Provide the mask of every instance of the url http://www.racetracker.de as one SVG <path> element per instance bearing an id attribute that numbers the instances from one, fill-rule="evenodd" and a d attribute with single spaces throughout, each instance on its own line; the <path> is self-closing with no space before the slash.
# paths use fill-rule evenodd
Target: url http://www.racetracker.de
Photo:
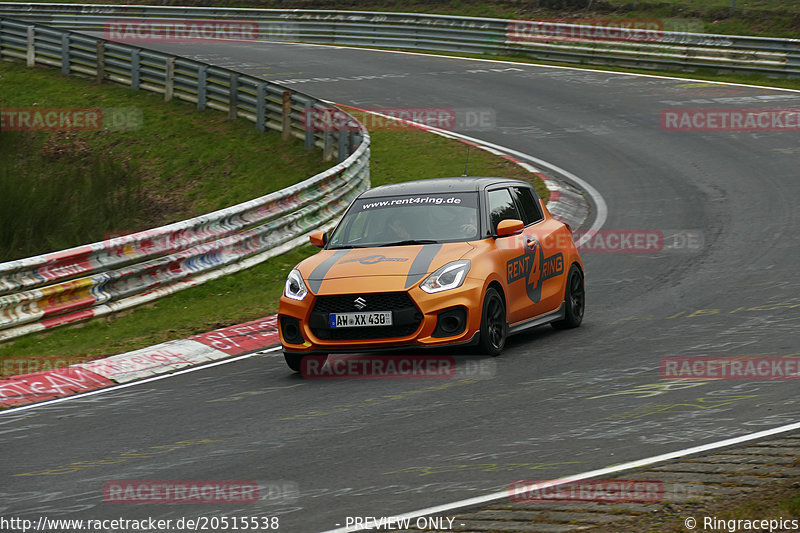
<path id="1" fill-rule="evenodd" d="M 280 518 L 273 516 L 254 516 L 250 517 L 238 516 L 218 516 L 169 519 L 155 519 L 150 517 L 142 519 L 127 519 L 123 518 L 107 519 L 54 519 L 43 516 L 33 519 L 0 516 L 0 531 L 9 532 L 37 532 L 41 533 L 84 532 L 90 533 L 157 532 L 165 532 L 240 531 L 244 530 L 255 531 L 276 531 L 280 529 Z"/>

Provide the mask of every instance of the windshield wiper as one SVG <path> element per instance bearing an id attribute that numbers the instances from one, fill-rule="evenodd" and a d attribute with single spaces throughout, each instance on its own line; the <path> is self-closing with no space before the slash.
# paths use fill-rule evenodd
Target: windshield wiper
<path id="1" fill-rule="evenodd" d="M 375 246 L 373 245 L 342 245 L 340 246 L 335 246 L 328 248 L 329 250 L 346 249 L 366 248 L 370 248 Z"/>
<path id="2" fill-rule="evenodd" d="M 411 239 L 407 240 L 399 241 L 378 245 L 381 247 L 395 246 L 412 245 L 437 244 L 439 242 L 435 240 L 425 239 Z"/>

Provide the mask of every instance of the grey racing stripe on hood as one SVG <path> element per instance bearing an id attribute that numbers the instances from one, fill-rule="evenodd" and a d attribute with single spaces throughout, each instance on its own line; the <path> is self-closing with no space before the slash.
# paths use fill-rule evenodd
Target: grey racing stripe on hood
<path id="1" fill-rule="evenodd" d="M 351 251 L 350 249 L 343 249 L 341 250 L 337 250 L 330 256 L 317 266 L 311 273 L 308 278 L 309 288 L 313 294 L 317 294 L 328 272 L 342 257 Z"/>
<path id="2" fill-rule="evenodd" d="M 422 279 L 428 272 L 428 270 L 434 258 L 443 246 L 440 242 L 439 244 L 432 244 L 424 245 L 414 260 L 410 268 L 404 288 L 408 289 Z"/>

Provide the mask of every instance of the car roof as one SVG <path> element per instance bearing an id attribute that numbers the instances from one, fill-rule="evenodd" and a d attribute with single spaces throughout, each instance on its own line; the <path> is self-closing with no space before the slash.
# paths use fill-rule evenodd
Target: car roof
<path id="1" fill-rule="evenodd" d="M 445 177 L 441 178 L 433 178 L 380 186 L 369 190 L 362 194 L 360 198 L 366 198 L 398 195 L 467 192 L 479 191 L 491 185 L 498 184 L 504 184 L 530 186 L 531 185 L 523 181 L 509 178 L 489 177 Z"/>

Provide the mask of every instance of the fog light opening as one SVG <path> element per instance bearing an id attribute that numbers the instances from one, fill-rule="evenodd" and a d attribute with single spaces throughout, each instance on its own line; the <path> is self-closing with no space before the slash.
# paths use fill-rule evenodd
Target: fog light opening
<path id="1" fill-rule="evenodd" d="M 283 334 L 284 341 L 290 344 L 303 344 L 304 340 L 297 319 L 290 317 L 281 317 L 280 323 L 282 336 Z"/>
<path id="2" fill-rule="evenodd" d="M 461 328 L 462 322 L 457 316 L 450 315 L 443 318 L 441 322 L 442 331 L 449 334 L 453 334 Z"/>
<path id="3" fill-rule="evenodd" d="M 467 310 L 462 307 L 458 307 L 445 310 L 439 313 L 437 320 L 436 328 L 432 337 L 449 337 L 459 335 L 466 329 Z"/>

